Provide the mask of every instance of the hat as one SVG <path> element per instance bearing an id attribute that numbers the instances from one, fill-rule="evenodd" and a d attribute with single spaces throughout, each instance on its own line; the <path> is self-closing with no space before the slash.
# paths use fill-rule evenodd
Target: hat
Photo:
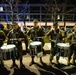
<path id="1" fill-rule="evenodd" d="M 38 23 L 38 20 L 36 19 L 34 19 L 34 23 Z"/>
<path id="2" fill-rule="evenodd" d="M 53 22 L 53 26 L 56 26 L 58 23 L 59 22 Z"/>
<path id="3" fill-rule="evenodd" d="M 15 25 L 19 25 L 17 24 L 19 23 L 13 22 L 14 27 Z"/>

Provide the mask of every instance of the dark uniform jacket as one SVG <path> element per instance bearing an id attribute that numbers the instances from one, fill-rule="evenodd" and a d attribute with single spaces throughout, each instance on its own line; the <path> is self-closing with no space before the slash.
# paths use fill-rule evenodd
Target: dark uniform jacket
<path id="1" fill-rule="evenodd" d="M 6 37 L 4 32 L 1 30 L 0 31 L 0 48 L 3 44 L 3 42 L 4 42 Z"/>
<path id="2" fill-rule="evenodd" d="M 57 42 L 62 42 L 62 40 L 64 36 L 64 31 L 60 30 L 62 29 L 56 29 L 58 30 L 51 29 L 46 35 L 50 36 L 50 39 L 51 41 L 54 40 Z"/>
<path id="3" fill-rule="evenodd" d="M 25 36 L 24 36 L 23 32 L 19 29 L 15 30 L 13 29 L 8 33 L 7 38 L 8 36 L 8 44 L 14 44 L 18 47 L 21 47 L 22 45 L 22 41 L 18 41 L 19 38 L 23 38 L 23 40 Z"/>
<path id="4" fill-rule="evenodd" d="M 73 32 L 73 33 L 68 34 L 67 38 L 65 39 L 69 42 L 67 43 L 73 44 L 71 43 L 76 43 L 76 33 Z"/>
<path id="5" fill-rule="evenodd" d="M 28 33 L 29 37 L 30 35 L 31 40 L 35 41 L 36 39 L 36 41 L 41 39 L 36 37 L 43 37 L 45 35 L 44 28 L 40 27 L 35 27 L 37 28 L 33 27 Z"/>

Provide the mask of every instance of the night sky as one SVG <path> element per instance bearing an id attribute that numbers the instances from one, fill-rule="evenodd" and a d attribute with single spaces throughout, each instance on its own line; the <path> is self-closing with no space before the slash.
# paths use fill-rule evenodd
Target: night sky
<path id="1" fill-rule="evenodd" d="M 24 4 L 28 1 L 29 4 L 42 4 L 47 2 L 51 4 L 55 4 L 55 0 L 12 0 L 15 2 L 19 1 L 19 3 L 24 3 Z M 67 3 L 68 4 L 76 4 L 76 0 L 56 0 L 57 4 Z M 0 0 L 0 4 L 5 3 L 7 2 L 5 1 L 11 1 L 9 0 Z"/>
<path id="2" fill-rule="evenodd" d="M 29 1 L 28 3 L 35 4 L 36 2 L 36 4 L 40 3 L 40 4 L 48 2 L 48 3 L 52 3 L 55 4 L 55 0 L 21 0 L 22 3 L 26 3 L 24 2 Z M 57 4 L 64 3 L 72 4 L 76 4 L 76 0 L 56 0 Z"/>
<path id="3" fill-rule="evenodd" d="M 20 0 L 24 3 L 28 1 L 28 3 L 35 4 L 33 3 L 39 4 L 37 3 L 41 3 L 41 4 L 45 2 L 45 0 Z"/>
<path id="4" fill-rule="evenodd" d="M 45 1 L 46 0 L 12 0 L 15 2 L 19 1 L 19 3 L 24 3 L 24 4 L 28 1 L 29 5 L 31 3 L 32 4 L 37 3 L 35 4 L 40 3 L 44 3 Z M 5 3 L 7 3 L 7 1 L 10 2 L 10 0 L 0 0 L 0 4 Z"/>

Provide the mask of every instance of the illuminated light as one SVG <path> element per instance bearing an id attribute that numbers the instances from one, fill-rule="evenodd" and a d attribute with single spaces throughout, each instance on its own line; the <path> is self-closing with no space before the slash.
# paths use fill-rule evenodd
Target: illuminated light
<path id="1" fill-rule="evenodd" d="M 0 11 L 3 11 L 3 7 L 0 7 Z"/>
<path id="2" fill-rule="evenodd" d="M 60 15 L 59 16 L 58 14 L 57 19 L 60 19 Z"/>
<path id="3" fill-rule="evenodd" d="M 26 19 L 30 19 L 31 18 L 27 15 Z"/>

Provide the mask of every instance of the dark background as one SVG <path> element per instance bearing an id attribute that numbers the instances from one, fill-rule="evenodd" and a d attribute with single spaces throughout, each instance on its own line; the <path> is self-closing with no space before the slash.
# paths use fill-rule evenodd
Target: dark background
<path id="1" fill-rule="evenodd" d="M 12 0 L 12 1 L 22 3 L 26 3 L 28 1 L 28 3 L 35 4 L 36 2 L 36 4 L 40 3 L 40 4 L 44 3 L 49 2 L 52 4 L 55 4 L 55 1 L 56 1 L 57 4 L 67 3 L 68 4 L 76 4 L 76 0 Z M 1 5 L 2 3 L 6 3 L 6 1 L 10 1 L 11 0 L 0 0 Z"/>

